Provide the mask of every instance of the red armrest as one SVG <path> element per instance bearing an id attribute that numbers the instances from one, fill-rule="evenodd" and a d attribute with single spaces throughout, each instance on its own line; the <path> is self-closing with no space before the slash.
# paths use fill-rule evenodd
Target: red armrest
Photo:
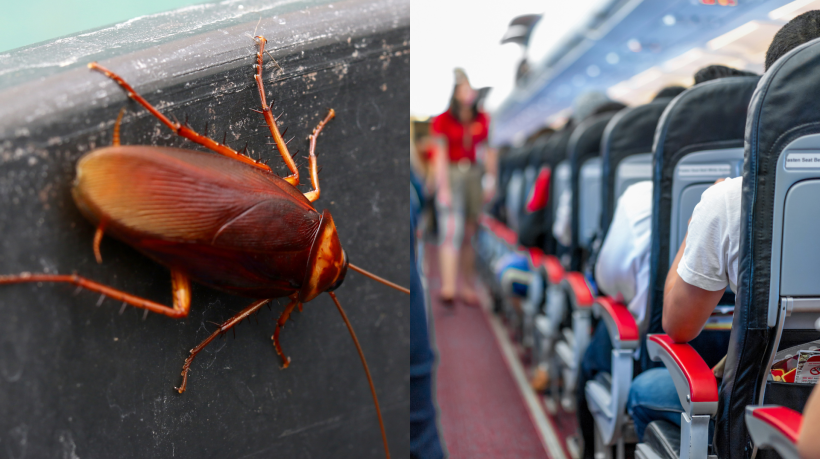
<path id="1" fill-rule="evenodd" d="M 510 229 L 505 225 L 488 214 L 481 214 L 479 221 L 481 225 L 511 246 L 515 247 L 517 242 L 517 236 L 515 232 Z"/>
<path id="2" fill-rule="evenodd" d="M 613 346 L 617 349 L 634 349 L 638 347 L 639 341 L 639 334 L 638 327 L 633 316 L 624 304 L 610 297 L 599 297 L 595 299 L 594 309 L 595 315 L 603 318 L 613 342 Z"/>
<path id="3" fill-rule="evenodd" d="M 574 306 L 578 308 L 589 308 L 593 305 L 594 298 L 583 274 L 576 272 L 569 272 L 564 275 L 564 279 L 563 281 L 571 293 L 574 300 Z"/>
<path id="4" fill-rule="evenodd" d="M 797 443 L 802 425 L 802 414 L 785 407 L 771 405 L 765 406 L 747 406 L 745 410 L 745 418 L 746 426 L 754 444 L 759 448 L 773 448 L 784 459 L 798 459 Z"/>
<path id="5" fill-rule="evenodd" d="M 509 246 L 515 247 L 517 242 L 517 234 L 512 230 L 502 223 L 498 222 L 496 230 L 496 234 L 506 242 Z"/>
<path id="6" fill-rule="evenodd" d="M 763 406 L 756 408 L 752 408 L 752 413 L 755 418 L 759 419 L 775 428 L 787 437 L 793 443 L 797 442 L 802 425 L 802 414 L 789 408 L 778 406 Z"/>
<path id="7" fill-rule="evenodd" d="M 547 278 L 550 284 L 555 285 L 560 284 L 564 277 L 565 273 L 564 269 L 559 260 L 556 256 L 550 255 L 545 255 L 543 262 L 547 274 Z"/>
<path id="8" fill-rule="evenodd" d="M 531 265 L 535 270 L 543 266 L 547 275 L 547 279 L 550 284 L 556 285 L 560 283 L 564 276 L 564 270 L 556 256 L 545 254 L 542 249 L 532 247 L 527 249 Z"/>
<path id="9" fill-rule="evenodd" d="M 483 226 L 489 230 L 495 220 L 493 217 L 485 213 L 481 213 L 479 217 L 479 224 Z"/>
<path id="10" fill-rule="evenodd" d="M 534 247 L 530 247 L 526 249 L 532 269 L 538 269 L 542 265 L 543 261 L 546 256 L 544 252 L 540 248 Z"/>
<path id="11" fill-rule="evenodd" d="M 690 415 L 713 415 L 717 412 L 718 392 L 717 382 L 713 373 L 700 356 L 689 344 L 674 343 L 668 335 L 662 334 L 653 334 L 647 336 L 647 347 L 650 358 L 654 361 L 662 361 L 669 371 L 673 379 L 684 410 Z"/>

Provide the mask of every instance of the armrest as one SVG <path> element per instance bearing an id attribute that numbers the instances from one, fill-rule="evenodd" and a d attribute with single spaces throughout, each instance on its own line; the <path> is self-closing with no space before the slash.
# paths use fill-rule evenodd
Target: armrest
<path id="1" fill-rule="evenodd" d="M 624 304 L 610 297 L 597 297 L 593 305 L 593 312 L 595 316 L 604 320 L 614 349 L 636 349 L 639 345 L 639 336 L 638 327 L 633 316 Z"/>
<path id="2" fill-rule="evenodd" d="M 714 374 L 698 353 L 688 344 L 674 343 L 666 334 L 653 334 L 647 336 L 647 348 L 650 358 L 654 361 L 662 361 L 672 376 L 681 404 L 688 415 L 708 415 L 712 416 L 717 412 L 718 394 L 717 383 Z"/>
<path id="3" fill-rule="evenodd" d="M 533 270 L 537 270 L 543 263 L 546 256 L 544 252 L 540 248 L 534 247 L 530 247 L 526 249 L 526 250 L 530 263 L 530 265 Z"/>
<path id="4" fill-rule="evenodd" d="M 797 459 L 797 442 L 802 425 L 802 414 L 785 407 L 766 405 L 763 406 L 747 406 L 745 415 L 746 425 L 754 444 L 761 448 L 772 447 L 785 459 Z"/>
<path id="5" fill-rule="evenodd" d="M 578 272 L 570 272 L 565 274 L 562 283 L 564 287 L 570 294 L 573 306 L 577 309 L 587 309 L 591 307 L 594 301 L 594 297 L 584 275 Z"/>
<path id="6" fill-rule="evenodd" d="M 559 285 L 562 281 L 565 275 L 565 272 L 558 258 L 552 255 L 545 255 L 543 262 L 543 265 L 546 271 L 548 282 L 553 285 Z"/>
<path id="7" fill-rule="evenodd" d="M 535 270 L 543 267 L 547 275 L 547 279 L 550 284 L 557 285 L 563 280 L 564 274 L 564 270 L 556 256 L 545 254 L 540 248 L 530 247 L 527 251 L 531 266 Z"/>
<path id="8" fill-rule="evenodd" d="M 492 217 L 486 214 L 482 214 L 479 219 L 480 224 L 495 235 L 498 238 L 504 241 L 510 246 L 515 247 L 517 242 L 517 236 L 515 232 L 510 229 L 504 224 Z"/>

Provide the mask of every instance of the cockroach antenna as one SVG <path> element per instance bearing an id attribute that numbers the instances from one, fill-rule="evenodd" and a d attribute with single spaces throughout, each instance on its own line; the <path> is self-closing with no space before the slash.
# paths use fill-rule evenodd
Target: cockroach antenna
<path id="1" fill-rule="evenodd" d="M 256 41 L 258 27 L 261 22 L 262 18 L 262 16 L 260 16 L 259 20 L 256 25 L 254 30 L 253 37 L 254 41 Z"/>

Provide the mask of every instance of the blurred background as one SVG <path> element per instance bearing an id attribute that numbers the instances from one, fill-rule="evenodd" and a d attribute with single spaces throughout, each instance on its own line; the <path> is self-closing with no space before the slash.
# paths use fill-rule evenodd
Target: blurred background
<path id="1" fill-rule="evenodd" d="M 414 55 L 411 73 L 411 115 L 420 120 L 446 110 L 453 83 L 452 68 L 464 68 L 474 88 L 492 87 L 483 106 L 492 116 L 490 144 L 522 143 L 528 135 L 544 125 L 559 125 L 564 122 L 573 99 L 583 91 L 603 90 L 611 98 L 631 106 L 648 102 L 659 89 L 674 84 L 690 87 L 695 70 L 715 63 L 762 74 L 765 50 L 778 29 L 796 15 L 820 7 L 820 2 L 809 0 L 672 0 L 663 2 L 635 0 L 511 0 L 503 2 L 445 2 L 438 0 L 413 0 L 411 14 Z M 532 19 L 511 25 L 513 18 L 534 14 Z"/>
<path id="2" fill-rule="evenodd" d="M 138 2 L 123 0 L 40 0 L 24 2 L 7 2 L 4 6 L 4 13 L 0 18 L 0 53 L 24 46 L 49 40 L 81 31 L 90 30 L 142 16 L 176 9 L 182 7 L 206 2 L 199 0 L 142 0 Z"/>
<path id="3" fill-rule="evenodd" d="M 544 394 L 555 394 L 570 377 L 550 378 L 534 356 L 533 323 L 524 323 L 548 304 L 537 255 L 563 255 L 554 249 L 569 232 L 570 193 L 552 195 L 570 180 L 567 152 L 580 142 L 572 129 L 593 116 L 650 103 L 662 90 L 668 100 L 695 84 L 695 72 L 710 67 L 698 82 L 735 74 L 763 74 L 766 52 L 777 31 L 797 15 L 820 8 L 820 0 L 530 0 L 482 1 L 412 0 L 411 15 L 412 63 L 410 77 L 411 150 L 412 182 L 411 202 L 417 219 L 416 257 L 429 297 L 426 320 L 438 361 L 432 392 L 437 398 L 442 449 L 452 457 L 524 457 L 579 458 L 583 451 L 572 407 L 557 407 Z M 601 123 L 595 140 L 586 140 L 597 148 L 605 126 Z M 566 270 L 571 259 L 567 248 L 561 259 Z M 590 186 L 586 192 L 593 196 L 601 190 Z"/>

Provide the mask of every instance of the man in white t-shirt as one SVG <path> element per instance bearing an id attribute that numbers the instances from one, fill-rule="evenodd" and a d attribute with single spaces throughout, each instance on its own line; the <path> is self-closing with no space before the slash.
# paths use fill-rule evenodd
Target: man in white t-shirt
<path id="1" fill-rule="evenodd" d="M 628 309 L 639 323 L 643 319 L 647 302 L 649 278 L 652 204 L 653 185 L 651 181 L 644 181 L 632 185 L 626 189 L 619 199 L 613 217 L 610 229 L 601 247 L 595 267 L 595 277 L 599 290 L 626 303 Z"/>
<path id="2" fill-rule="evenodd" d="M 676 342 L 688 342 L 698 336 L 728 286 L 736 292 L 738 277 L 738 264 L 741 212 L 742 178 L 736 178 L 717 183 L 704 192 L 688 226 L 688 233 L 668 273 L 664 289 L 663 330 Z M 642 373 L 633 381 L 627 406 L 633 418 L 639 439 L 643 438 L 645 427 L 653 420 L 664 419 L 679 425 L 682 408 L 667 368 L 655 368 Z M 808 11 L 792 19 L 777 32 L 767 51 L 765 65 L 766 70 L 785 54 L 804 43 L 820 37 L 820 11 Z"/>
<path id="3" fill-rule="evenodd" d="M 599 290 L 626 303 L 631 313 L 639 320 L 643 318 L 646 309 L 649 279 L 649 266 L 653 185 L 651 181 L 643 181 L 628 187 L 619 198 L 608 232 L 600 249 L 595 266 L 595 277 Z M 594 420 L 587 406 L 585 386 L 586 382 L 601 372 L 611 372 L 611 341 L 605 325 L 602 320 L 597 326 L 580 365 L 576 395 L 577 414 L 581 433 L 584 443 L 584 459 L 594 459 Z"/>
<path id="4" fill-rule="evenodd" d="M 742 178 L 738 177 L 720 181 L 705 191 L 693 212 L 687 235 L 678 252 L 667 275 L 664 291 L 663 326 L 666 333 L 676 342 L 686 343 L 698 336 L 723 295 L 727 286 L 736 291 L 739 249 Z M 683 410 L 669 372 L 666 368 L 654 368 L 643 372 L 632 383 L 627 408 L 633 419 L 638 437 L 642 440 L 646 425 L 655 420 L 662 419 L 680 425 L 680 414 Z"/>

